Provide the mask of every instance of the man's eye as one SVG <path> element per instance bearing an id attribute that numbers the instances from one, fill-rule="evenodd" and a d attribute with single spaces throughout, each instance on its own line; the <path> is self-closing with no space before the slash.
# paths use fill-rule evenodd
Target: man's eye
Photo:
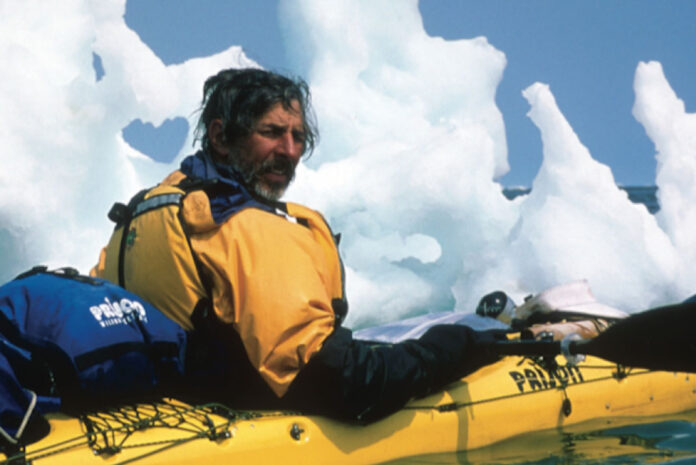
<path id="1" fill-rule="evenodd" d="M 306 134 L 302 131 L 293 131 L 293 138 L 296 143 L 300 144 L 304 144 L 306 140 Z"/>
<path id="2" fill-rule="evenodd" d="M 283 130 L 278 128 L 264 128 L 259 130 L 258 131 L 259 134 L 265 137 L 274 138 L 281 136 L 282 136 Z"/>

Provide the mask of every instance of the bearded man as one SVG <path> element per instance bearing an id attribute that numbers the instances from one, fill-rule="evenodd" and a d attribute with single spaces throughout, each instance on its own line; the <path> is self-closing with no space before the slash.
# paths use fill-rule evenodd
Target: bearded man
<path id="1" fill-rule="evenodd" d="M 312 152 L 317 139 L 307 83 L 259 69 L 229 69 L 207 79 L 204 86 L 201 112 L 197 132 L 203 149 L 183 160 L 181 167 L 156 187 L 136 195 L 129 205 L 113 209 L 110 215 L 118 224 L 110 242 L 104 249 L 92 274 L 110 279 L 139 294 L 189 331 L 187 367 L 190 384 L 185 394 L 204 400 L 219 400 L 238 408 L 302 410 L 345 420 L 372 421 L 400 409 L 410 398 L 426 395 L 496 359 L 487 349 L 492 333 L 478 333 L 465 326 L 434 326 L 419 339 L 386 346 L 353 339 L 351 331 L 341 325 L 347 312 L 343 266 L 339 255 L 337 238 L 319 213 L 298 204 L 278 201 L 291 181 L 302 156 Z"/>

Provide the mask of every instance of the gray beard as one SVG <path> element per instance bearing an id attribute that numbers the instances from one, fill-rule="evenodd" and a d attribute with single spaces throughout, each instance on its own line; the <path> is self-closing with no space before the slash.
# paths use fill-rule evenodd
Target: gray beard
<path id="1" fill-rule="evenodd" d="M 226 159 L 226 163 L 241 175 L 242 180 L 246 187 L 256 195 L 261 198 L 270 201 L 278 201 L 284 194 L 287 188 L 294 178 L 295 174 L 294 168 L 286 160 L 273 158 L 261 164 L 248 161 L 240 151 L 232 149 Z M 288 182 L 283 186 L 271 186 L 266 184 L 261 181 L 261 175 L 273 168 L 284 170 L 288 178 Z"/>

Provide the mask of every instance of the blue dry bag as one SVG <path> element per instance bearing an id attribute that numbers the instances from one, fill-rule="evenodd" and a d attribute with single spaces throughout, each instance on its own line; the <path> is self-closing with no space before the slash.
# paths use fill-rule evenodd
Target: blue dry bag
<path id="1" fill-rule="evenodd" d="M 22 434 L 22 426 L 34 399 L 59 399 L 63 410 L 72 412 L 164 395 L 181 380 L 186 339 L 184 330 L 142 299 L 107 281 L 80 275 L 74 270 L 68 268 L 52 272 L 46 271 L 45 267 L 38 267 L 0 287 L 0 390 L 0 426 L 13 439 Z"/>
<path id="2" fill-rule="evenodd" d="M 16 373 L 5 354 L 8 351 L 15 351 L 6 342 L 0 339 L 0 451 L 8 455 L 16 452 L 20 446 L 39 439 L 47 434 L 49 430 L 48 422 L 40 415 L 56 409 L 57 405 L 53 404 L 45 398 L 41 398 L 34 392 L 21 386 L 17 378 Z"/>

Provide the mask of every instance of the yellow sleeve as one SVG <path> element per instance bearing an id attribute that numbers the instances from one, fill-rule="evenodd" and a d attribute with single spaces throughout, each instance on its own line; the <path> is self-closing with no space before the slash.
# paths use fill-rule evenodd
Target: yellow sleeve
<path id="1" fill-rule="evenodd" d="M 248 208 L 236 214 L 220 227 L 208 232 L 192 235 L 191 242 L 202 264 L 212 275 L 213 305 L 218 316 L 225 322 L 233 323 L 240 335 L 251 362 L 278 396 L 284 395 L 297 373 L 321 347 L 326 337 L 334 330 L 334 315 L 331 303 L 339 266 L 327 255 L 326 247 L 319 238 L 325 236 L 324 232 L 292 222 L 281 216 L 252 208 Z"/>
<path id="2" fill-rule="evenodd" d="M 103 247 L 100 252 L 97 264 L 89 271 L 89 275 L 93 277 L 104 277 L 105 263 L 106 251 L 106 247 Z"/>

